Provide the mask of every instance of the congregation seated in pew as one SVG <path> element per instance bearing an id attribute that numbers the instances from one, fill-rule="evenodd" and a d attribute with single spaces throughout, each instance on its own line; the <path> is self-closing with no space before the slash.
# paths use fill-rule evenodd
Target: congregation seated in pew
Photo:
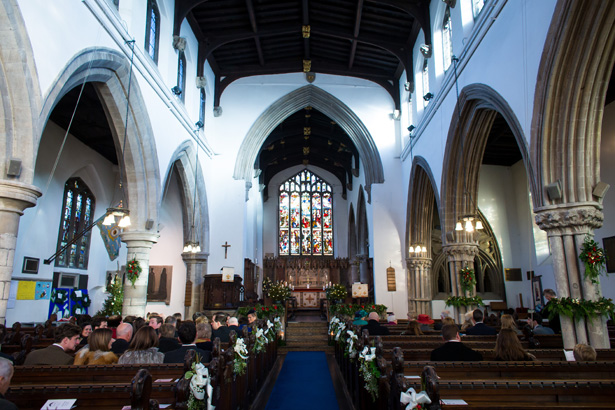
<path id="1" fill-rule="evenodd" d="M 165 324 L 160 327 L 158 337 L 159 335 L 159 351 L 163 353 L 178 349 L 180 345 L 179 341 L 177 340 L 175 327 L 171 324 Z"/>
<path id="2" fill-rule="evenodd" d="M 73 356 L 66 352 L 73 352 L 81 341 L 80 337 L 81 331 L 80 327 L 71 323 L 66 323 L 59 326 L 55 331 L 54 343 L 42 349 L 36 350 L 29 353 L 25 360 L 25 365 L 47 365 L 66 365 L 73 364 Z"/>
<path id="3" fill-rule="evenodd" d="M 482 361 L 483 359 L 481 354 L 463 344 L 456 325 L 444 325 L 442 329 L 442 337 L 445 342 L 445 344 L 435 349 L 431 353 L 430 361 Z"/>
<path id="4" fill-rule="evenodd" d="M 110 328 L 98 328 L 92 332 L 88 339 L 88 345 L 79 350 L 75 355 L 73 365 L 80 365 L 112 364 L 118 362 L 118 358 L 116 354 L 111 351 L 111 346 L 113 342 L 112 331 Z"/>
<path id="5" fill-rule="evenodd" d="M 116 336 L 114 341 L 111 347 L 111 351 L 118 356 L 122 355 L 128 348 L 133 335 L 133 328 L 131 324 L 127 323 L 120 323 L 116 329 Z"/>
<path id="6" fill-rule="evenodd" d="M 195 343 L 197 336 L 196 327 L 193 322 L 183 322 L 178 330 L 179 339 L 182 345 L 178 349 L 165 353 L 164 363 L 183 363 L 187 350 L 194 350 L 202 363 L 208 363 L 211 359 L 211 352 L 203 350 L 197 347 Z"/>
<path id="7" fill-rule="evenodd" d="M 121 364 L 155 364 L 163 363 L 165 355 L 158 350 L 159 339 L 154 329 L 148 326 L 143 326 L 137 331 L 132 340 L 128 349 L 120 357 L 118 363 Z"/>
<path id="8" fill-rule="evenodd" d="M 528 361 L 535 360 L 535 356 L 528 353 L 524 350 L 518 337 L 514 330 L 511 328 L 502 328 L 496 340 L 495 351 L 495 356 L 494 360 L 499 361 Z"/>
<path id="9" fill-rule="evenodd" d="M 482 309 L 475 309 L 472 313 L 472 319 L 473 326 L 466 329 L 465 334 L 470 335 L 496 335 L 497 333 L 496 329 L 487 325 L 483 323 L 484 315 Z"/>
<path id="10" fill-rule="evenodd" d="M 363 326 L 361 329 L 361 334 L 365 330 L 367 330 L 370 336 L 379 335 L 388 335 L 391 333 L 387 327 L 383 326 L 379 323 L 379 316 L 377 312 L 370 312 L 368 316 L 368 324 Z"/>

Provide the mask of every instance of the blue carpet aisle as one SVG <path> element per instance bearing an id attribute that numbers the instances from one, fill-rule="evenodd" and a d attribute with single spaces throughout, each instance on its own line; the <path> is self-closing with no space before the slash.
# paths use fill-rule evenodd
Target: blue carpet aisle
<path id="1" fill-rule="evenodd" d="M 304 409 L 335 410 L 339 409 L 330 373 L 328 367 L 325 352 L 289 352 L 286 357 L 268 401 L 266 410 L 299 410 Z"/>

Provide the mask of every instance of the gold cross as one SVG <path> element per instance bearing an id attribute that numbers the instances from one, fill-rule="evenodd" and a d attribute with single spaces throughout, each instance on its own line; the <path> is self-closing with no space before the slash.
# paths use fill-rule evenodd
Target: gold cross
<path id="1" fill-rule="evenodd" d="M 227 259 L 227 256 L 228 248 L 232 246 L 230 245 L 229 245 L 227 241 L 225 241 L 225 245 L 220 245 L 225 248 L 225 259 Z"/>

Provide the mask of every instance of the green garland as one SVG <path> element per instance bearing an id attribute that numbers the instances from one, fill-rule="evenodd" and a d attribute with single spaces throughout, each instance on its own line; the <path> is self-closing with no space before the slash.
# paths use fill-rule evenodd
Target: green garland
<path id="1" fill-rule="evenodd" d="M 484 303 L 481 297 L 477 296 L 472 297 L 460 296 L 451 296 L 445 300 L 446 306 L 453 306 L 457 308 L 461 306 L 473 306 L 475 305 L 480 306 L 484 306 Z"/>
<path id="2" fill-rule="evenodd" d="M 279 317 L 283 317 L 285 310 L 283 304 L 264 305 L 258 304 L 253 306 L 240 307 L 237 312 L 237 316 L 246 316 L 250 310 L 254 310 L 257 314 L 257 318 L 262 319 Z"/>
<path id="3" fill-rule="evenodd" d="M 329 307 L 330 315 L 344 315 L 354 317 L 355 312 L 361 310 L 365 310 L 367 313 L 375 311 L 380 315 L 382 315 L 387 312 L 387 306 L 379 304 L 331 304 Z"/>
<path id="4" fill-rule="evenodd" d="M 472 291 L 477 282 L 476 281 L 475 273 L 473 269 L 469 267 L 465 267 L 460 270 L 460 286 L 464 292 Z"/>
<path id="5" fill-rule="evenodd" d="M 134 258 L 128 262 L 126 268 L 126 272 L 127 278 L 131 283 L 134 288 L 135 283 L 139 276 L 142 271 L 139 261 L 138 261 Z"/>
<path id="6" fill-rule="evenodd" d="M 581 318 L 594 318 L 600 316 L 607 316 L 613 318 L 615 317 L 615 306 L 612 300 L 602 297 L 596 301 L 592 301 L 583 299 L 577 299 L 569 297 L 552 298 L 545 307 L 544 311 L 552 320 L 556 314 L 572 318 L 578 321 Z"/>
<path id="7" fill-rule="evenodd" d="M 579 258 L 585 265 L 584 277 L 589 279 L 592 283 L 596 284 L 599 283 L 598 278 L 605 269 L 606 265 L 606 258 L 604 250 L 593 240 L 591 236 L 587 235 L 584 241 Z"/>

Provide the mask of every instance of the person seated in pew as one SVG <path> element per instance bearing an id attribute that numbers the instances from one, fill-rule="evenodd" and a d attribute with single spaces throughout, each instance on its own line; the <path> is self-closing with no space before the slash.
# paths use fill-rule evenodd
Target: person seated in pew
<path id="1" fill-rule="evenodd" d="M 81 327 L 73 324 L 67 323 L 61 325 L 55 330 L 54 337 L 54 343 L 48 347 L 30 352 L 27 356 L 24 365 L 68 365 L 73 364 L 73 356 L 67 353 L 74 351 L 80 342 Z"/>
<path id="2" fill-rule="evenodd" d="M 518 337 L 514 330 L 511 328 L 502 328 L 496 340 L 494 361 L 528 361 L 535 360 L 535 356 L 528 353 L 524 350 Z"/>
<path id="3" fill-rule="evenodd" d="M 118 356 L 122 355 L 128 348 L 133 335 L 133 328 L 131 324 L 127 323 L 121 323 L 116 329 L 116 339 L 113 343 L 111 349 L 114 353 Z"/>
<path id="4" fill-rule="evenodd" d="M 128 348 L 121 356 L 118 361 L 119 364 L 159 364 L 164 362 L 164 353 L 160 352 L 158 348 L 159 344 L 159 339 L 154 329 L 149 326 L 143 326 L 137 331 Z"/>
<path id="5" fill-rule="evenodd" d="M 18 408 L 15 404 L 4 398 L 4 396 L 8 389 L 14 372 L 13 363 L 6 359 L 0 357 L 0 410 L 18 410 Z"/>
<path id="6" fill-rule="evenodd" d="M 440 323 L 435 323 L 434 326 L 434 330 L 436 330 L 440 331 L 444 325 L 444 319 L 449 318 L 450 318 L 450 310 L 445 310 L 443 312 L 442 310 L 440 317 L 441 319 Z"/>
<path id="7" fill-rule="evenodd" d="M 452 317 L 446 317 L 441 320 L 442 326 L 449 324 L 457 326 L 457 325 Z"/>
<path id="8" fill-rule="evenodd" d="M 213 342 L 211 341 L 212 331 L 211 325 L 209 323 L 201 322 L 196 324 L 197 336 L 196 344 L 198 348 L 208 351 L 213 351 Z"/>
<path id="9" fill-rule="evenodd" d="M 229 336 L 230 330 L 227 324 L 227 315 L 222 312 L 217 312 L 212 319 L 211 325 L 213 330 L 212 333 L 212 339 L 218 337 L 222 343 L 228 343 L 230 340 Z"/>
<path id="10" fill-rule="evenodd" d="M 553 330 L 555 334 L 561 333 L 561 324 L 559 314 L 554 312 L 551 315 L 550 312 L 552 305 L 550 305 L 551 299 L 555 298 L 557 297 L 556 292 L 552 289 L 544 289 L 543 295 L 547 301 L 542 311 L 545 315 L 550 317 L 549 322 L 549 327 Z"/>
<path id="11" fill-rule="evenodd" d="M 87 339 L 92 332 L 93 331 L 92 326 L 90 322 L 85 322 L 80 325 L 82 330 L 81 331 L 81 335 L 80 333 L 81 340 L 78 346 L 77 345 L 77 349 L 79 349 L 87 345 Z"/>
<path id="12" fill-rule="evenodd" d="M 163 324 L 159 330 L 159 351 L 163 353 L 178 349 L 181 346 L 176 336 L 176 330 L 174 326 L 170 324 Z"/>
<path id="13" fill-rule="evenodd" d="M 381 326 L 379 322 L 379 316 L 377 312 L 371 312 L 368 316 L 368 324 L 361 327 L 361 335 L 363 332 L 363 330 L 367 330 L 370 336 L 381 335 L 389 335 L 390 333 L 389 329 L 385 326 Z"/>
<path id="14" fill-rule="evenodd" d="M 393 312 L 387 312 L 387 324 L 390 325 L 397 325 L 397 320 Z"/>
<path id="15" fill-rule="evenodd" d="M 178 330 L 179 338 L 182 345 L 181 347 L 175 350 L 165 353 L 164 363 L 184 363 L 184 359 L 185 355 L 188 350 L 194 350 L 202 363 L 208 363 L 211 359 L 211 352 L 203 350 L 197 347 L 195 343 L 197 336 L 196 327 L 193 322 L 183 322 Z"/>
<path id="16" fill-rule="evenodd" d="M 92 320 L 92 326 L 93 330 L 95 330 L 99 328 L 107 328 L 108 326 L 108 321 L 107 317 L 103 316 L 95 316 Z"/>
<path id="17" fill-rule="evenodd" d="M 406 328 L 401 334 L 402 335 L 422 335 L 424 334 L 422 330 L 421 329 L 421 325 L 415 320 L 410 320 Z"/>
<path id="18" fill-rule="evenodd" d="M 94 330 L 88 339 L 88 345 L 77 352 L 74 359 L 74 365 L 87 365 L 110 364 L 118 363 L 118 357 L 111 350 L 111 346 L 114 341 L 112 337 L 112 330 L 109 328 L 99 328 Z"/>
<path id="19" fill-rule="evenodd" d="M 596 350 L 591 346 L 583 343 L 575 344 L 573 351 L 573 355 L 576 361 L 596 361 L 597 355 Z"/>
<path id="20" fill-rule="evenodd" d="M 456 325 L 445 325 L 442 329 L 442 337 L 445 342 L 445 344 L 435 349 L 431 352 L 430 361 L 482 361 L 483 359 L 482 354 L 468 347 L 463 344 Z"/>
<path id="21" fill-rule="evenodd" d="M 503 314 L 500 319 L 500 328 L 503 329 L 512 329 L 517 335 L 521 335 L 522 331 L 518 328 L 514 319 L 512 315 L 508 314 Z"/>
<path id="22" fill-rule="evenodd" d="M 464 335 L 467 330 L 467 329 L 473 326 L 474 324 L 473 325 L 472 319 L 473 311 L 469 311 L 464 314 L 464 322 L 461 324 L 460 331 Z"/>
<path id="23" fill-rule="evenodd" d="M 543 321 L 542 315 L 536 312 L 535 312 L 530 320 L 530 326 L 532 327 L 532 331 L 534 335 L 551 335 L 555 334 L 553 329 L 546 327 L 542 325 Z"/>
<path id="24" fill-rule="evenodd" d="M 429 315 L 425 314 L 419 314 L 417 318 L 417 322 L 421 325 L 421 330 L 424 331 L 428 331 L 432 330 L 431 325 L 433 325 L 435 321 L 431 319 Z"/>
<path id="25" fill-rule="evenodd" d="M 366 311 L 362 309 L 360 310 L 355 312 L 354 319 L 352 323 L 357 326 L 363 326 L 368 324 L 368 323 L 365 319 L 368 315 Z"/>
<path id="26" fill-rule="evenodd" d="M 240 330 L 239 323 L 237 317 L 230 317 L 229 316 L 228 323 L 229 332 L 233 330 L 235 331 L 238 337 L 240 337 L 242 333 L 241 332 L 241 328 Z"/>
<path id="27" fill-rule="evenodd" d="M 483 322 L 484 317 L 482 309 L 475 309 L 472 313 L 472 321 L 474 325 L 466 330 L 466 335 L 497 335 L 496 329 L 486 325 Z"/>

